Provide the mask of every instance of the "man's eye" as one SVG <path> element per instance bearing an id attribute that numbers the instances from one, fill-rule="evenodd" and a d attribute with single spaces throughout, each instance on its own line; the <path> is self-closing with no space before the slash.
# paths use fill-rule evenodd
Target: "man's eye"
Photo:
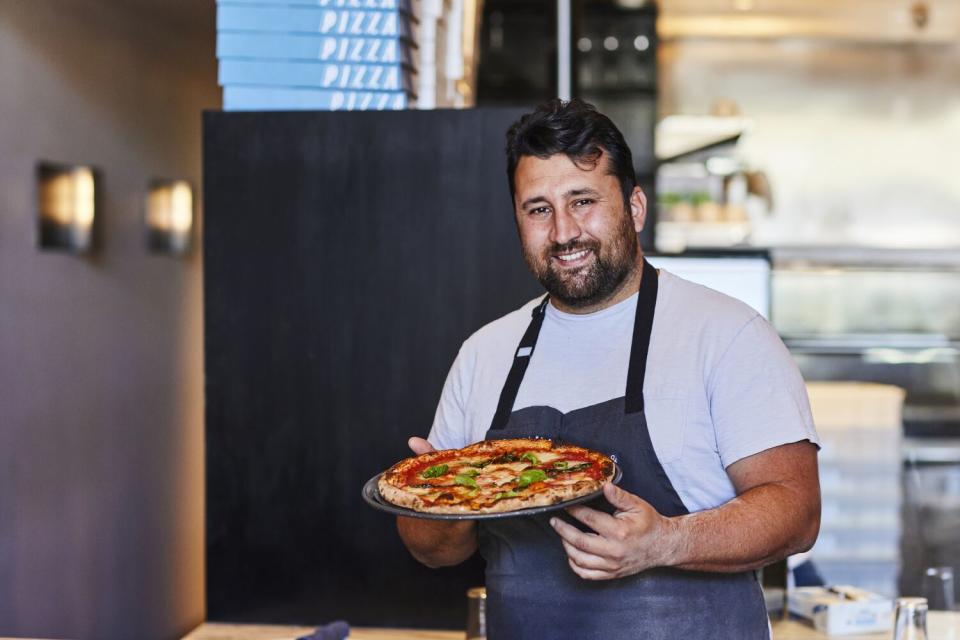
<path id="1" fill-rule="evenodd" d="M 529 213 L 536 215 L 543 215 L 549 212 L 549 207 L 537 207 L 530 210 Z"/>
<path id="2" fill-rule="evenodd" d="M 594 200 L 590 199 L 580 199 L 575 202 L 575 206 L 586 206 L 588 205 L 593 204 Z"/>

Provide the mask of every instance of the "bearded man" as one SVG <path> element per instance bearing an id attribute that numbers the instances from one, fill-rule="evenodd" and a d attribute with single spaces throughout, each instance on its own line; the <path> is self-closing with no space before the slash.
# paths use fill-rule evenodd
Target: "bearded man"
<path id="1" fill-rule="evenodd" d="M 463 344 L 446 381 L 428 440 L 410 438 L 414 453 L 462 446 L 485 439 L 546 436 L 614 455 L 624 472 L 621 483 L 604 485 L 605 502 L 534 516 L 455 522 L 398 518 L 399 533 L 413 556 L 430 567 L 458 564 L 479 549 L 486 562 L 488 636 L 493 640 L 554 639 L 768 639 L 769 625 L 755 569 L 812 546 L 819 528 L 818 442 L 801 376 L 776 332 L 755 310 L 727 296 L 654 268 L 645 260 L 637 236 L 645 224 L 648 202 L 635 180 L 631 153 L 616 125 L 586 102 L 553 100 L 521 118 L 507 133 L 508 178 L 525 262 L 549 294 L 481 328 Z"/>

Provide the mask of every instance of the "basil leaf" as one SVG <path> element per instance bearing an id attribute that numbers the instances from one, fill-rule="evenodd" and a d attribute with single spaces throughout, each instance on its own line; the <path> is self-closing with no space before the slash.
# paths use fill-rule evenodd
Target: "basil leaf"
<path id="1" fill-rule="evenodd" d="M 559 470 L 566 470 L 570 464 L 566 461 L 557 461 L 553 463 L 553 468 Z"/>
<path id="2" fill-rule="evenodd" d="M 428 468 L 420 473 L 421 477 L 426 478 L 434 478 L 439 477 L 443 475 L 447 472 L 449 468 L 447 464 L 440 464 Z"/>
<path id="3" fill-rule="evenodd" d="M 540 463 L 537 457 L 531 452 L 526 452 L 521 457 L 521 461 L 529 461 L 532 465 L 537 465 Z"/>
<path id="4" fill-rule="evenodd" d="M 522 471 L 518 477 L 518 489 L 522 489 L 534 483 L 546 480 L 547 476 L 545 472 L 539 469 L 529 469 Z"/>
<path id="5" fill-rule="evenodd" d="M 475 468 L 470 468 L 461 471 L 459 475 L 463 475 L 472 477 L 476 477 L 481 472 Z"/>
<path id="6" fill-rule="evenodd" d="M 460 474 L 460 475 L 455 476 L 454 480 L 455 484 L 469 487 L 474 488 L 478 487 L 476 480 L 472 477 L 467 475 Z"/>
<path id="7" fill-rule="evenodd" d="M 499 492 L 494 496 L 494 500 L 497 501 L 506 498 L 518 497 L 520 494 L 515 491 L 511 490 L 506 492 Z"/>

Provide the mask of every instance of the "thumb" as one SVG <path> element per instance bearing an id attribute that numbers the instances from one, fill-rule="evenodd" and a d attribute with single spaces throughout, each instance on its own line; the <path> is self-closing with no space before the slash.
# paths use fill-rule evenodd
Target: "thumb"
<path id="1" fill-rule="evenodd" d="M 419 455 L 435 451 L 435 448 L 425 439 L 418 437 L 411 437 L 408 441 L 409 448 L 417 455 Z"/>
<path id="2" fill-rule="evenodd" d="M 608 502 L 619 511 L 629 511 L 641 509 L 649 507 L 648 503 L 639 497 L 620 488 L 611 482 L 607 482 L 603 487 L 604 495 Z"/>

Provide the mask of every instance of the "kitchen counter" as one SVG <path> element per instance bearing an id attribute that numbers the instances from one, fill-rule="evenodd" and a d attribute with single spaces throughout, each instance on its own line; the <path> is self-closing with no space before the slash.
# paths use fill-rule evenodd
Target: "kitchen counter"
<path id="1" fill-rule="evenodd" d="M 186 636 L 182 640 L 292 640 L 312 633 L 316 629 L 312 627 L 272 625 L 205 623 Z M 464 640 L 464 631 L 444 631 L 374 628 L 351 628 L 349 640 Z"/>
<path id="2" fill-rule="evenodd" d="M 314 629 L 309 627 L 241 624 L 208 623 L 201 625 L 182 640 L 292 640 L 311 633 Z M 464 640 L 464 631 L 438 631 L 368 628 L 352 628 L 349 640 Z M 928 629 L 930 640 L 960 640 L 960 612 L 929 612 Z M 817 632 L 805 624 L 795 621 L 779 621 L 773 624 L 774 640 L 816 640 L 830 637 Z M 885 633 L 848 636 L 831 636 L 835 638 L 848 638 L 852 640 L 890 640 L 892 632 Z"/>

